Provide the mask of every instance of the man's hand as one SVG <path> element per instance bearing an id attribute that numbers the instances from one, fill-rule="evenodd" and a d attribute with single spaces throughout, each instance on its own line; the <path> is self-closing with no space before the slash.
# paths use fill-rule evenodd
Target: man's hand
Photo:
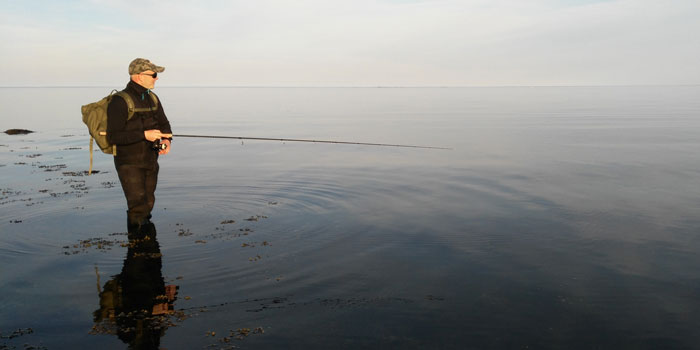
<path id="1" fill-rule="evenodd" d="M 169 153 L 170 152 L 171 142 L 169 139 L 162 139 L 161 142 L 162 144 L 166 145 L 165 149 L 163 149 L 159 151 L 159 155 L 164 155 Z"/>
<path id="2" fill-rule="evenodd" d="M 152 142 L 158 139 L 167 138 L 171 138 L 173 134 L 165 134 L 160 132 L 162 131 L 155 129 L 150 129 L 152 130 L 148 130 L 144 131 L 145 139 L 151 142 Z"/>

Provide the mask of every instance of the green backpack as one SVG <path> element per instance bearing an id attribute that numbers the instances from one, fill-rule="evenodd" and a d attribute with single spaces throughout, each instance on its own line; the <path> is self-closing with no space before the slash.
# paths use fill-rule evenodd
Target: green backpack
<path id="1" fill-rule="evenodd" d="M 123 98 L 127 104 L 128 110 L 127 121 L 137 112 L 147 112 L 158 108 L 158 99 L 152 91 L 149 95 L 153 101 L 154 107 L 144 108 L 135 108 L 134 103 L 129 94 L 123 91 L 112 90 L 109 95 L 96 102 L 81 106 L 82 118 L 83 122 L 87 125 L 90 136 L 90 166 L 88 174 L 92 174 L 93 155 L 93 139 L 104 153 L 116 156 L 117 152 L 116 145 L 112 145 L 107 139 L 107 109 L 110 102 L 114 96 L 119 96 Z"/>

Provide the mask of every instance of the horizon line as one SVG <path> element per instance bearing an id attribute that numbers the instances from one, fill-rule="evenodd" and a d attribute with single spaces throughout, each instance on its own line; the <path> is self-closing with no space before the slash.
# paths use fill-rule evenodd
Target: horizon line
<path id="1" fill-rule="evenodd" d="M 383 88 L 390 89 L 413 88 L 514 88 L 563 87 L 683 87 L 700 86 L 700 83 L 693 83 L 689 84 L 583 84 L 579 85 L 569 84 L 563 84 L 559 85 L 553 84 L 549 85 L 545 84 L 539 85 L 360 85 L 356 86 L 334 85 L 311 85 L 307 86 L 293 85 L 182 85 L 160 86 L 157 88 L 366 88 Z M 98 88 L 113 88 L 112 86 L 106 85 L 36 85 L 16 86 L 8 85 L 6 86 L 0 86 L 0 88 Z"/>

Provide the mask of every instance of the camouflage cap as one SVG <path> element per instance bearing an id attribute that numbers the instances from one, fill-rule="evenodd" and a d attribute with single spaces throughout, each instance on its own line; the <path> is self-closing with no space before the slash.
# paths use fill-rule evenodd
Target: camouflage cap
<path id="1" fill-rule="evenodd" d="M 137 74 L 141 73 L 145 71 L 151 70 L 158 73 L 163 72 L 165 68 L 154 64 L 147 59 L 141 58 L 136 58 L 130 63 L 129 68 L 129 75 Z"/>

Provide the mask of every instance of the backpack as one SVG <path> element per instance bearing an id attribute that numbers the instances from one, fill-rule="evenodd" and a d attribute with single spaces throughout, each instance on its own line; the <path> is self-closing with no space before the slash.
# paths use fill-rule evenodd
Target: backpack
<path id="1" fill-rule="evenodd" d="M 108 106 L 114 96 L 119 96 L 123 98 L 127 105 L 128 110 L 127 121 L 137 112 L 147 112 L 158 108 L 158 100 L 155 94 L 151 92 L 149 95 L 154 103 L 154 107 L 144 108 L 135 108 L 133 100 L 128 93 L 121 91 L 113 90 L 110 94 L 98 101 L 82 106 L 81 109 L 83 123 L 87 125 L 90 136 L 90 166 L 88 175 L 92 174 L 93 154 L 93 139 L 104 153 L 116 156 L 117 152 L 116 145 L 112 145 L 107 139 L 107 122 L 108 118 L 107 111 Z"/>

